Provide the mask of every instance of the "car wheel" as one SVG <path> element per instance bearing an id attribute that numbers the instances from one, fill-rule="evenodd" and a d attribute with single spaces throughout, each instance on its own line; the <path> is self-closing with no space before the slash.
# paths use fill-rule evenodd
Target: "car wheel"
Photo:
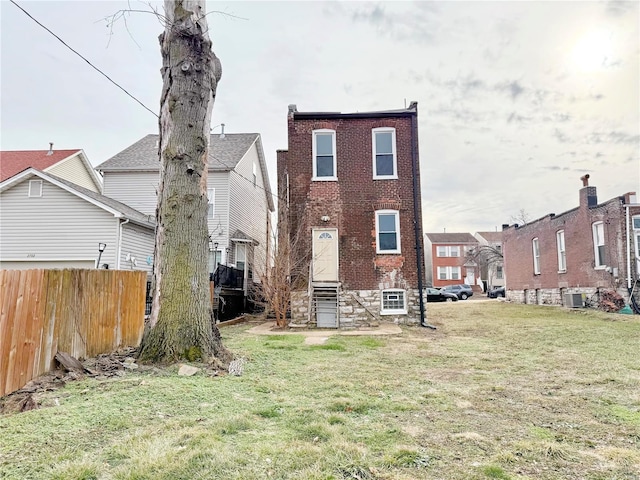
<path id="1" fill-rule="evenodd" d="M 465 293 L 462 293 L 460 296 L 460 297 L 462 300 L 466 300 L 468 297 L 469 296 Z"/>
<path id="2" fill-rule="evenodd" d="M 452 298 L 448 298 L 447 297 L 446 302 L 451 302 L 454 300 Z"/>
<path id="3" fill-rule="evenodd" d="M 505 297 L 505 293 L 501 293 L 501 294 L 498 295 L 502 297 L 504 298 Z"/>

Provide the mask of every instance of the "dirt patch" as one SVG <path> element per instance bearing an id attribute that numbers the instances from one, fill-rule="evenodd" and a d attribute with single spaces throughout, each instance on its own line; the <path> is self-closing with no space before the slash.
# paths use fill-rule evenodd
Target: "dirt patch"
<path id="1" fill-rule="evenodd" d="M 39 408 L 39 394 L 61 388 L 68 382 L 82 379 L 88 377 L 99 379 L 125 375 L 127 369 L 135 369 L 150 370 L 156 367 L 136 365 L 135 360 L 137 349 L 133 348 L 125 348 L 108 354 L 103 354 L 88 359 L 82 362 L 63 352 L 56 353 L 56 361 L 57 369 L 30 381 L 22 388 L 0 399 L 0 414 L 17 413 Z"/>

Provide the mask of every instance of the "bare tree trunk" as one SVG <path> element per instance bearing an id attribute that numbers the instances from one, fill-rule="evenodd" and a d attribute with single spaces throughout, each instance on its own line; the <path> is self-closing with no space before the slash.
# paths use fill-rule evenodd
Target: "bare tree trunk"
<path id="1" fill-rule="evenodd" d="M 156 242 L 154 260 L 154 275 L 155 285 L 150 327 L 144 336 L 140 355 L 143 360 L 156 361 L 173 361 L 181 358 L 210 360 L 214 357 L 226 365 L 232 355 L 223 347 L 217 327 L 211 323 L 208 269 L 207 187 L 208 155 L 211 115 L 217 84 L 221 76 L 221 64 L 212 51 L 205 16 L 205 0 L 164 0 L 166 22 L 165 31 L 160 37 L 163 66 L 161 71 L 164 80 L 161 100 L 159 156 L 161 165 L 158 195 Z"/>

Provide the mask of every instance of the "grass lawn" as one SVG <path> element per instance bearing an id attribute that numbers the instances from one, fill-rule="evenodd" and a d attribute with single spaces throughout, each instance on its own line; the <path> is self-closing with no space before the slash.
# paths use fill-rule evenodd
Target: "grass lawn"
<path id="1" fill-rule="evenodd" d="M 275 479 L 640 479 L 640 321 L 638 317 L 488 301 L 429 304 L 429 321 L 439 329 L 403 328 L 403 335 L 388 337 L 334 336 L 324 345 L 306 346 L 302 335 L 255 336 L 245 332 L 253 325 L 238 325 L 222 329 L 225 344 L 247 360 L 242 377 L 178 377 L 176 367 L 158 373 L 131 373 L 115 379 L 78 381 L 41 396 L 42 409 L 0 417 L 0 479 L 116 479 L 120 480 Z"/>

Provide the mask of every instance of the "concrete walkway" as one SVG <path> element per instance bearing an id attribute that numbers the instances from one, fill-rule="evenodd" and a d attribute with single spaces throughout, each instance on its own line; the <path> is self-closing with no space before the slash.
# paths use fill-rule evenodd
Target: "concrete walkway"
<path id="1" fill-rule="evenodd" d="M 305 336 L 305 344 L 310 345 L 319 345 L 325 343 L 329 337 L 334 335 L 353 336 L 359 336 L 366 335 L 370 336 L 385 335 L 397 335 L 402 333 L 401 329 L 398 325 L 387 323 L 383 323 L 376 327 L 364 327 L 357 329 L 344 330 L 336 329 L 300 328 L 300 327 L 285 329 L 277 329 L 274 322 L 266 322 L 250 329 L 247 333 L 252 333 L 258 335 L 301 335 Z"/>

